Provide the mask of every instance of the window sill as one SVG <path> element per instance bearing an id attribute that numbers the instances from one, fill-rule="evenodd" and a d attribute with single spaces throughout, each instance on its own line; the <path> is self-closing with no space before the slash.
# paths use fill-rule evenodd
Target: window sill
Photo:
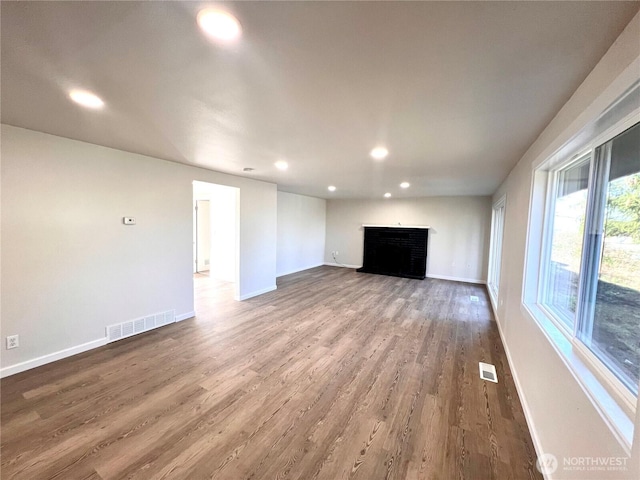
<path id="1" fill-rule="evenodd" d="M 598 412 L 614 434 L 629 456 L 633 439 L 634 427 L 633 420 L 587 364 L 564 332 L 549 317 L 544 310 L 536 304 L 521 303 L 521 310 L 537 323 L 560 357 Z"/>

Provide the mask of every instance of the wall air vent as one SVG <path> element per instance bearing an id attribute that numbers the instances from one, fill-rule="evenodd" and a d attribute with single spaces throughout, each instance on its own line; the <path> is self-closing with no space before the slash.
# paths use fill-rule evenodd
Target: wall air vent
<path id="1" fill-rule="evenodd" d="M 122 326 L 123 325 L 119 324 L 118 325 L 114 325 L 107 327 L 107 337 L 109 341 L 114 341 L 119 339 L 122 338 Z"/>
<path id="2" fill-rule="evenodd" d="M 490 381 L 496 383 L 498 383 L 496 370 L 494 365 L 481 362 L 479 364 L 480 378 L 484 380 Z"/>
<path id="3" fill-rule="evenodd" d="M 111 342 L 125 338 L 175 322 L 175 310 L 162 312 L 152 315 L 112 325 L 106 327 L 107 342 Z"/>
<path id="4" fill-rule="evenodd" d="M 155 316 L 152 315 L 144 318 L 144 330 L 149 330 L 154 328 L 155 326 Z"/>
<path id="5" fill-rule="evenodd" d="M 134 333 L 140 333 L 144 331 L 145 331 L 145 320 L 144 318 L 140 318 L 133 321 L 134 327 Z"/>

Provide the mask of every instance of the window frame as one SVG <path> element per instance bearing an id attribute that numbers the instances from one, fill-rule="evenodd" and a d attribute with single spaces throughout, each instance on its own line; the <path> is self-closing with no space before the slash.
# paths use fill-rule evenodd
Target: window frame
<path id="1" fill-rule="evenodd" d="M 536 301 L 541 310 L 545 312 L 553 323 L 566 335 L 575 335 L 578 322 L 578 313 L 577 308 L 572 320 L 566 315 L 571 322 L 571 326 L 558 317 L 565 316 L 562 312 L 556 311 L 548 305 L 548 290 L 545 286 L 549 279 L 549 267 L 551 260 L 553 237 L 553 227 L 557 195 L 556 195 L 561 172 L 572 168 L 586 161 L 589 161 L 589 180 L 587 188 L 589 192 L 592 174 L 593 158 L 593 152 L 591 148 L 586 148 L 581 150 L 566 161 L 561 163 L 548 171 L 543 229 L 542 252 L 540 258 L 539 274 Z M 578 274 L 579 278 L 577 297 L 580 298 L 582 284 L 581 277 L 584 249 L 584 232 L 581 248 L 581 260 Z M 585 218 L 589 207 L 588 202 L 585 211 Z"/>
<path id="2" fill-rule="evenodd" d="M 576 313 L 576 320 L 574 328 L 574 342 L 577 346 L 579 353 L 583 356 L 598 375 L 605 380 L 614 394 L 626 407 L 634 415 L 640 396 L 640 387 L 635 395 L 604 361 L 596 355 L 582 338 L 587 329 L 592 331 L 593 327 L 595 304 L 586 306 L 585 302 L 588 291 L 597 289 L 604 245 L 604 235 L 598 245 L 593 244 L 588 238 L 587 232 L 595 227 L 604 231 L 606 220 L 606 208 L 609 178 L 601 178 L 599 173 L 595 172 L 596 162 L 602 162 L 598 155 L 608 157 L 606 162 L 611 163 L 611 155 L 612 141 L 615 137 L 640 124 L 640 118 L 630 124 L 626 122 L 621 122 L 619 131 L 610 134 L 606 140 L 594 142 L 591 159 L 589 178 L 587 211 L 591 211 L 591 215 L 586 215 L 582 252 L 580 279 L 578 295 L 579 303 Z M 599 188 L 603 188 L 602 181 L 606 186 L 605 190 L 600 193 Z"/>
<path id="3" fill-rule="evenodd" d="M 496 309 L 498 305 L 499 292 L 502 266 L 502 255 L 504 243 L 504 228 L 506 216 L 506 194 L 503 194 L 497 201 L 492 204 L 492 214 L 489 257 L 487 283 L 488 290 L 490 298 L 494 305 Z"/>
<path id="4" fill-rule="evenodd" d="M 593 352 L 581 337 L 586 324 L 593 324 L 593 318 L 588 318 L 584 311 L 584 303 L 585 289 L 593 288 L 594 276 L 600 270 L 592 265 L 587 266 L 588 257 L 593 254 L 593 248 L 589 243 L 586 233 L 594 222 L 593 211 L 597 208 L 595 203 L 605 201 L 595 189 L 598 180 L 594 169 L 598 153 L 605 151 L 604 155 L 610 155 L 610 142 L 617 136 L 640 123 L 640 121 L 625 121 L 617 124 L 615 129 L 605 135 L 596 138 L 589 146 L 567 161 L 559 164 L 549 171 L 546 204 L 548 205 L 543 226 L 545 237 L 543 241 L 543 253 L 541 257 L 540 273 L 537 303 L 550 319 L 569 339 L 573 346 L 599 376 L 607 382 L 609 388 L 631 413 L 635 414 L 638 397 L 618 378 L 610 367 Z M 553 233 L 553 225 L 556 202 L 556 195 L 560 173 L 585 161 L 589 161 L 589 178 L 587 188 L 588 198 L 585 215 L 585 230 L 582 235 L 581 256 L 577 294 L 578 302 L 571 329 L 560 317 L 564 314 L 549 307 L 547 303 L 547 290 L 544 285 L 548 280 Z M 597 259 L 595 265 L 599 265 L 601 259 Z M 599 250 L 603 249 L 601 244 Z"/>
<path id="5" fill-rule="evenodd" d="M 640 400 L 640 395 L 634 395 L 603 361 L 595 355 L 580 338 L 581 313 L 577 307 L 572 329 L 568 327 L 552 310 L 546 307 L 543 300 L 551 251 L 558 172 L 576 164 L 589 156 L 588 199 L 585 222 L 585 232 L 587 227 L 594 177 L 593 172 L 596 150 L 617 136 L 640 122 L 640 108 L 637 108 L 588 142 L 583 143 L 581 148 L 568 155 L 564 155 L 564 160 L 556 153 L 533 167 L 532 184 L 522 298 L 522 310 L 535 320 L 587 395 L 609 425 L 623 447 L 630 453 L 634 430 L 634 421 Z M 578 299 L 579 305 L 584 294 L 583 265 L 587 254 L 585 240 L 587 236 L 583 233 L 579 276 Z M 531 230 L 536 224 L 541 226 L 540 236 L 536 237 Z"/>

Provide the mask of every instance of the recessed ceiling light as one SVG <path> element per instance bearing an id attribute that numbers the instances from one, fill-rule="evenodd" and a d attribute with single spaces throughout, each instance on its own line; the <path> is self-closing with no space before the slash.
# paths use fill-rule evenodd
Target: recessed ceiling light
<path id="1" fill-rule="evenodd" d="M 377 160 L 381 160 L 387 157 L 388 153 L 389 153 L 387 149 L 384 147 L 377 147 L 373 149 L 372 149 L 370 153 L 371 157 Z"/>
<path id="2" fill-rule="evenodd" d="M 81 90 L 73 90 L 69 92 L 69 97 L 75 102 L 85 107 L 89 108 L 98 109 L 104 106 L 104 101 L 94 94 L 90 92 Z"/>
<path id="3" fill-rule="evenodd" d="M 331 192 L 332 192 L 336 191 L 336 187 L 332 185 L 330 186 L 328 186 L 328 190 Z"/>
<path id="4" fill-rule="evenodd" d="M 402 182 L 400 185 L 401 188 L 405 189 L 409 187 L 411 185 L 407 182 Z"/>
<path id="5" fill-rule="evenodd" d="M 391 197 L 391 193 L 388 192 L 384 194 L 385 199 L 386 198 L 390 198 Z"/>
<path id="6" fill-rule="evenodd" d="M 284 171 L 288 169 L 288 163 L 285 161 L 281 160 L 276 162 L 275 163 L 274 165 L 280 170 Z"/>
<path id="7" fill-rule="evenodd" d="M 234 41 L 240 37 L 242 30 L 239 22 L 234 16 L 226 12 L 220 10 L 209 8 L 200 10 L 197 16 L 197 22 L 204 33 L 215 40 L 226 42 Z"/>

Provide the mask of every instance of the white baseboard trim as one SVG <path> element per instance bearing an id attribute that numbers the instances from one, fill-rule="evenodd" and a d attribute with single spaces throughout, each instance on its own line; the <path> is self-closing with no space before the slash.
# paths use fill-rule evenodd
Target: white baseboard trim
<path id="1" fill-rule="evenodd" d="M 277 289 L 277 285 L 273 285 L 273 286 L 260 290 L 248 293 L 249 294 L 240 295 L 236 300 L 242 301 L 247 299 L 267 293 L 273 291 Z"/>
<path id="2" fill-rule="evenodd" d="M 191 311 L 183 314 L 177 315 L 175 317 L 175 322 L 178 322 L 195 317 L 196 313 L 195 311 Z"/>
<path id="3" fill-rule="evenodd" d="M 362 267 L 362 265 L 341 264 L 340 264 L 333 262 L 326 262 L 322 265 L 338 267 L 347 268 L 357 269 Z"/>
<path id="4" fill-rule="evenodd" d="M 465 278 L 449 276 L 433 274 L 426 274 L 426 278 L 431 278 L 445 280 L 460 282 L 469 283 L 479 284 L 483 284 L 487 283 L 484 280 L 476 279 Z"/>
<path id="5" fill-rule="evenodd" d="M 310 269 L 318 267 L 324 265 L 323 263 L 319 263 L 317 264 L 316 264 L 297 269 L 277 274 L 277 278 L 280 277 L 296 273 Z"/>
<path id="6" fill-rule="evenodd" d="M 107 344 L 107 340 L 106 337 L 82 344 L 45 355 L 13 365 L 1 368 L 0 371 L 0 378 L 2 378 L 26 371 L 49 363 L 97 348 Z"/>
<path id="7" fill-rule="evenodd" d="M 490 301 L 491 309 L 492 309 L 499 333 L 507 359 L 517 392 L 521 402 L 526 422 L 533 442 L 534 448 L 536 452 L 536 456 L 539 457 L 545 452 L 541 445 L 529 407 L 512 360 L 509 349 L 504 336 L 496 309 L 492 301 Z M 543 473 L 543 477 L 547 480 L 552 480 L 551 475 Z"/>
<path id="8" fill-rule="evenodd" d="M 439 279 L 453 281 L 469 283 L 480 284 L 487 284 L 484 280 L 464 278 L 431 274 L 426 274 L 426 277 L 429 278 Z M 333 262 L 325 262 L 324 265 L 329 266 L 348 268 L 356 269 L 361 268 L 361 265 L 340 264 Z"/>

